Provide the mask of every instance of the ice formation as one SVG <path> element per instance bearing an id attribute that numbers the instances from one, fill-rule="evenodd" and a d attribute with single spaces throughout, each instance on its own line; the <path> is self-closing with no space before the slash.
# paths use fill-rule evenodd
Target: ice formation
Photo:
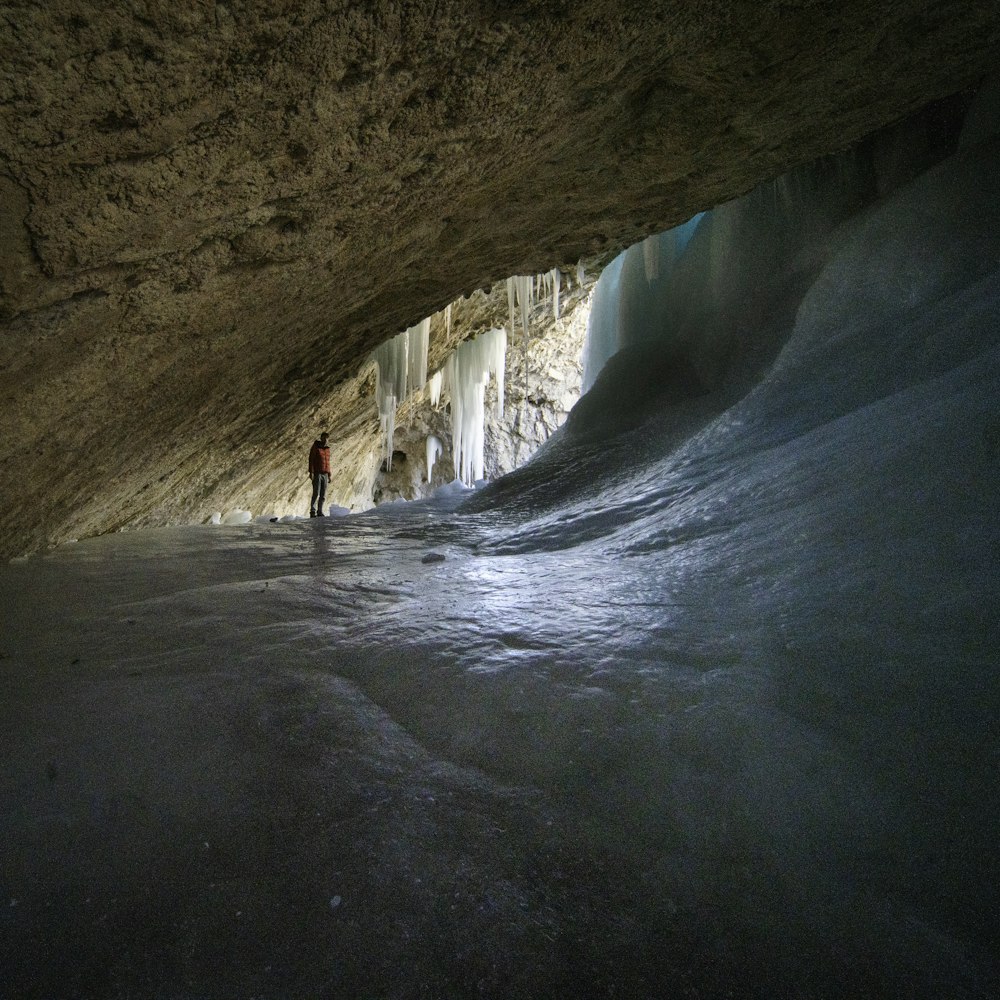
<path id="1" fill-rule="evenodd" d="M 554 268 L 545 274 L 544 279 L 544 287 L 547 294 L 551 297 L 553 305 L 553 318 L 557 321 L 560 317 L 560 304 L 561 274 L 558 268 Z"/>
<path id="2" fill-rule="evenodd" d="M 431 482 L 434 465 L 443 452 L 443 446 L 441 441 L 436 435 L 428 435 L 426 442 L 426 471 L 427 483 Z"/>
<path id="3" fill-rule="evenodd" d="M 618 284 L 625 257 L 624 253 L 614 259 L 602 272 L 594 288 L 583 354 L 583 376 L 581 390 L 584 394 L 592 387 L 599 372 L 609 358 L 619 349 Z"/>
<path id="4" fill-rule="evenodd" d="M 491 373 L 495 376 L 497 383 L 497 403 L 498 417 L 502 417 L 504 409 L 504 381 L 507 341 L 507 332 L 503 327 L 493 329 L 473 339 L 464 341 L 449 358 L 446 367 L 446 379 L 451 398 L 452 444 L 455 476 L 469 485 L 484 475 L 485 414 L 485 388 Z"/>
<path id="5" fill-rule="evenodd" d="M 688 247 L 703 219 L 708 226 L 714 217 L 709 213 L 699 213 L 683 224 L 665 232 L 651 236 L 622 253 L 602 273 L 596 285 L 583 356 L 583 391 L 590 389 L 605 362 L 623 347 L 658 337 L 671 325 L 671 297 L 674 293 L 675 271 L 686 258 Z M 718 256 L 729 244 L 724 218 L 717 223 L 713 257 L 706 264 L 712 274 L 720 275 Z M 688 281 L 686 271 L 680 280 Z M 707 290 L 699 286 L 699 293 Z"/>
<path id="6" fill-rule="evenodd" d="M 642 250 L 644 262 L 645 274 L 647 282 L 652 283 L 659 275 L 659 256 L 656 236 L 650 236 L 645 239 L 642 244 Z"/>
<path id="7" fill-rule="evenodd" d="M 515 306 L 519 312 L 523 337 L 527 338 L 528 334 L 530 313 L 534 303 L 534 277 L 529 275 L 517 275 L 507 278 L 507 288 L 510 326 L 512 333 L 515 325 Z"/>
<path id="8" fill-rule="evenodd" d="M 384 455 L 387 469 L 391 469 L 396 412 L 397 408 L 409 393 L 423 388 L 427 380 L 427 363 L 430 323 L 430 319 L 426 318 L 419 323 L 376 348 L 372 355 L 376 365 L 376 399 L 382 435 Z"/>
<path id="9" fill-rule="evenodd" d="M 428 383 L 430 402 L 432 407 L 438 407 L 440 403 L 443 379 L 443 369 L 431 375 Z"/>
<path id="10" fill-rule="evenodd" d="M 509 329 L 513 332 L 516 325 L 516 319 L 519 315 L 523 337 L 527 338 L 529 334 L 530 314 L 535 304 L 545 298 L 551 298 L 554 318 L 558 320 L 560 315 L 560 296 L 562 276 L 559 268 L 554 268 L 549 271 L 531 275 L 517 275 L 508 277 L 506 284 L 508 301 Z M 582 285 L 582 268 L 578 268 L 578 275 Z"/>

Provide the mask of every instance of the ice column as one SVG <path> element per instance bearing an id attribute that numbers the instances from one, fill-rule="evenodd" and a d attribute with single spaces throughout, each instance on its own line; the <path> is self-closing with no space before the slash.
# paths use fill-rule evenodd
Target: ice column
<path id="1" fill-rule="evenodd" d="M 427 483 L 431 483 L 433 469 L 434 465 L 443 452 L 443 447 L 442 443 L 438 437 L 434 435 L 429 435 L 426 440 L 426 459 Z"/>
<path id="2" fill-rule="evenodd" d="M 485 410 L 485 389 L 491 373 L 497 378 L 497 408 L 499 417 L 503 417 L 504 401 L 504 374 L 506 355 L 507 331 L 498 327 L 461 344 L 447 363 L 447 379 L 450 390 L 454 465 L 456 477 L 470 485 L 484 476 Z"/>

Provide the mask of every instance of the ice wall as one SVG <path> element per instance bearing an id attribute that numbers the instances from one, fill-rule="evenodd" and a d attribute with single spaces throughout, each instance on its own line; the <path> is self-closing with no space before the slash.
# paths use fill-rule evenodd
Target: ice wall
<path id="1" fill-rule="evenodd" d="M 527 466 L 467 501 L 465 510 L 481 512 L 495 504 L 514 525 L 493 549 L 507 556 L 574 553 L 580 628 L 596 644 L 608 633 L 588 615 L 605 584 L 587 585 L 587 555 L 623 566 L 632 638 L 610 637 L 601 664 L 616 683 L 627 643 L 662 680 L 663 722 L 650 723 L 647 743 L 620 756 L 623 791 L 613 821 L 655 786 L 659 805 L 650 805 L 656 890 L 724 925 L 714 969 L 743 952 L 733 996 L 989 997 L 998 994 L 995 815 L 998 787 L 1000 544 L 996 513 L 1000 502 L 1000 144 L 988 134 L 943 158 L 914 131 L 885 135 L 844 157 L 791 175 L 712 215 L 677 268 L 665 339 L 632 344 L 609 363 L 557 442 Z M 672 351 L 716 382 L 705 396 L 645 376 L 652 361 Z M 936 156 L 937 164 L 890 189 L 893 182 Z M 629 404 L 636 419 L 627 427 L 619 416 Z"/>
<path id="2" fill-rule="evenodd" d="M 662 285 L 668 281 L 705 214 L 699 213 L 687 222 L 663 233 L 651 236 L 620 254 L 605 268 L 597 282 L 584 350 L 583 363 L 584 370 L 583 389 L 584 393 L 592 386 L 604 364 L 621 348 L 655 335 L 655 331 L 665 323 L 662 306 L 656 299 L 663 297 Z"/>

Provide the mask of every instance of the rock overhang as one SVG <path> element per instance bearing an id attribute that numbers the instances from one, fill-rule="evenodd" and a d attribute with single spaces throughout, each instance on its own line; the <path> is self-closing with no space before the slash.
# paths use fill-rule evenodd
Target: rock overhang
<path id="1" fill-rule="evenodd" d="M 374 417 L 374 402 L 349 381 L 374 345 L 460 295 L 503 278 L 604 254 L 739 193 L 792 164 L 838 148 L 925 103 L 974 84 L 996 59 L 1000 15 L 984 6 L 955 9 L 910 2 L 819 9 L 813 4 L 654 5 L 632 10 L 608 3 L 254 5 L 235 3 L 127 10 L 94 3 L 52 4 L 7 11 L 0 28 L 8 68 L 0 108 L 1 321 L 0 382 L 4 393 L 1 550 L 9 555 L 76 535 L 188 519 L 229 503 L 264 503 L 300 484 L 301 455 L 321 419 L 334 434 Z"/>

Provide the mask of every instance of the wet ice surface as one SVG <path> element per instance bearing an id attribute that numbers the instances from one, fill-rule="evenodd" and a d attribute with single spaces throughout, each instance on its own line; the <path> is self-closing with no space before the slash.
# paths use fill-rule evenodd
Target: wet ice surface
<path id="1" fill-rule="evenodd" d="M 996 763 L 996 523 L 975 487 L 977 476 L 995 482 L 995 454 L 979 428 L 995 427 L 996 356 L 936 387 L 922 386 L 780 445 L 742 448 L 723 463 L 693 456 L 610 491 L 530 522 L 506 523 L 501 512 L 466 515 L 428 505 L 333 521 L 167 530 L 86 541 L 3 572 L 4 607 L 16 609 L 4 637 L 5 726 L 14 733 L 4 779 L 7 820 L 4 933 L 15 971 L 42 967 L 70 995 L 353 995 L 371 985 L 376 996 L 612 995 L 666 985 L 693 994 L 773 995 L 794 982 L 804 995 L 848 995 L 857 988 L 912 986 L 911 995 L 988 995 L 992 969 Z"/>
<path id="2" fill-rule="evenodd" d="M 998 566 L 998 284 L 994 255 L 968 281 L 934 285 L 923 303 L 890 321 L 868 304 L 866 324 L 813 336 L 832 311 L 820 288 L 801 310 L 796 336 L 761 387 L 720 414 L 687 412 L 688 439 L 677 442 L 675 413 L 598 441 L 583 435 L 513 481 L 460 508 L 460 497 L 334 520 L 154 531 L 89 540 L 0 570 L 4 828 L 0 843 L 0 962 L 17 996 L 183 997 L 992 996 L 998 991 L 996 889 Z"/>

